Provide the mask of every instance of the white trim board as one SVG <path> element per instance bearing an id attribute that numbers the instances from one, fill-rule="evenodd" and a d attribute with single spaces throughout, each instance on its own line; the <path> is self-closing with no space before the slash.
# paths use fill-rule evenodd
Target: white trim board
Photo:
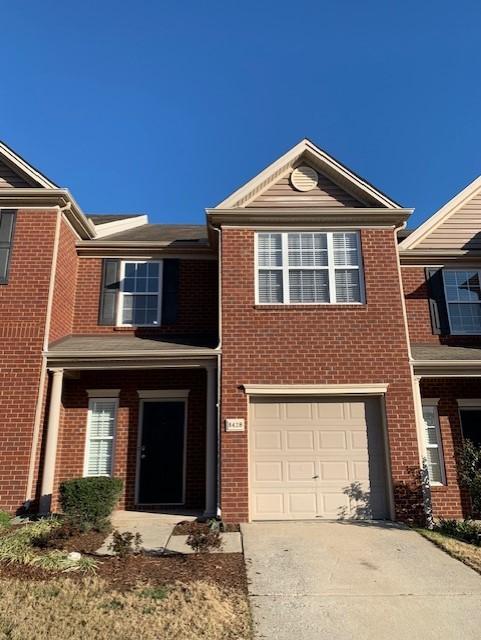
<path id="1" fill-rule="evenodd" d="M 246 395 L 289 395 L 293 396 L 346 395 L 382 395 L 386 393 L 388 388 L 388 383 L 374 383 L 370 384 L 308 384 L 304 385 L 266 384 L 246 384 L 242 385 Z"/>
<path id="2" fill-rule="evenodd" d="M 189 397 L 190 390 L 186 389 L 174 389 L 172 390 L 138 390 L 137 392 L 140 399 L 148 399 L 152 400 L 157 399 L 163 400 L 164 399 L 170 399 L 175 400 Z"/>

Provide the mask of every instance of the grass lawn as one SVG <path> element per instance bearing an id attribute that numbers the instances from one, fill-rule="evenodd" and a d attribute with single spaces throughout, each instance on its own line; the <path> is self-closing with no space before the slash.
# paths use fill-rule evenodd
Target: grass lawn
<path id="1" fill-rule="evenodd" d="M 419 533 L 445 551 L 453 557 L 461 561 L 476 571 L 481 574 L 481 547 L 461 541 L 457 539 L 436 531 L 432 531 L 427 529 L 416 529 Z"/>
<path id="2" fill-rule="evenodd" d="M 141 554 L 124 557 L 100 557 L 92 555 L 90 548 L 96 549 L 103 538 L 92 534 L 78 535 L 64 540 L 51 537 L 48 544 L 38 547 L 25 540 L 25 535 L 33 531 L 33 526 L 50 526 L 41 524 L 0 529 L 0 640 L 157 640 L 251 640 L 251 622 L 247 596 L 247 582 L 243 555 L 239 553 L 156 556 Z M 80 550 L 83 558 L 90 559 L 91 565 L 82 570 L 61 570 L 55 560 L 55 554 L 64 554 L 72 549 Z"/>
<path id="3" fill-rule="evenodd" d="M 35 581 L 15 579 L 0 579 L 0 638 L 11 640 L 105 640 L 113 638 L 117 640 L 192 640 L 202 638 L 213 640 L 247 640 L 251 637 L 249 611 L 245 594 L 217 586 L 214 582 L 196 581 L 187 584 L 177 583 L 164 587 L 150 587 L 144 584 L 130 590 L 122 591 L 111 589 L 106 581 L 96 577 L 79 580 L 58 577 L 44 581 Z"/>

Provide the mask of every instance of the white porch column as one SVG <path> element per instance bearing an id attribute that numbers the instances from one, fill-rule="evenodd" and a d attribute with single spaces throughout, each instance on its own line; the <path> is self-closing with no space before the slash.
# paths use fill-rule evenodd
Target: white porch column
<path id="1" fill-rule="evenodd" d="M 41 514 L 46 514 L 50 512 L 54 481 L 60 417 L 63 374 L 63 369 L 52 369 L 52 384 L 51 389 L 48 419 L 46 444 L 39 510 Z"/>
<path id="2" fill-rule="evenodd" d="M 206 499 L 204 516 L 211 517 L 216 516 L 217 464 L 217 437 L 216 400 L 217 396 L 216 389 L 216 365 L 213 363 L 206 366 L 207 380 L 206 403 Z"/>
<path id="3" fill-rule="evenodd" d="M 421 479 L 423 499 L 423 503 L 427 527 L 432 528 L 434 522 L 433 519 L 432 508 L 431 489 L 427 465 L 425 438 L 424 430 L 425 432 L 422 402 L 421 389 L 420 391 L 421 376 L 413 375 L 413 391 L 417 434 L 419 455 L 421 474 Z"/>

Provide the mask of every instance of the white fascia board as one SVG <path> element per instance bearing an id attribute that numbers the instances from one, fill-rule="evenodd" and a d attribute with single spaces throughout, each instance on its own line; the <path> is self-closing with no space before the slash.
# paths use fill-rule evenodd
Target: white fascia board
<path id="1" fill-rule="evenodd" d="M 481 176 L 479 176 L 460 192 L 450 200 L 442 207 L 422 224 L 398 245 L 400 251 L 412 249 L 422 241 L 427 236 L 449 218 L 453 214 L 481 188 Z"/>
<path id="2" fill-rule="evenodd" d="M 90 220 L 94 225 L 96 231 L 95 236 L 96 238 L 100 238 L 131 229 L 148 224 L 148 215 L 141 215 L 129 218 L 124 218 L 119 220 L 97 225 Z"/>
<path id="3" fill-rule="evenodd" d="M 18 169 L 20 173 L 25 175 L 42 187 L 48 189 L 54 189 L 58 188 L 56 184 L 53 183 L 6 145 L 0 142 L 0 156 L 3 156 L 8 165 L 12 165 Z"/>

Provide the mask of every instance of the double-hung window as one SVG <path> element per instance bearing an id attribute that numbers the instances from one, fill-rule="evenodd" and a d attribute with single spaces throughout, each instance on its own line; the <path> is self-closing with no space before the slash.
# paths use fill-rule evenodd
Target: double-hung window
<path id="1" fill-rule="evenodd" d="M 445 484 L 445 479 L 442 446 L 440 431 L 437 401 L 423 401 L 424 440 L 426 455 L 426 461 L 429 478 L 431 484 Z"/>
<path id="2" fill-rule="evenodd" d="M 363 295 L 361 259 L 359 233 L 350 231 L 348 232 L 263 232 L 256 235 L 257 294 L 256 303 L 263 304 L 338 304 L 363 303 Z"/>
<path id="3" fill-rule="evenodd" d="M 443 271 L 446 301 L 448 311 L 450 326 L 452 333 L 461 334 L 481 334 L 481 271 L 475 269 L 457 270 L 448 269 Z"/>
<path id="4" fill-rule="evenodd" d="M 84 476 L 111 476 L 113 472 L 113 461 L 114 445 L 118 399 L 116 398 L 91 398 L 89 402 L 86 449 L 84 471 Z"/>
<path id="5" fill-rule="evenodd" d="M 160 325 L 162 271 L 162 261 L 125 261 L 121 263 L 120 290 L 117 324 L 129 326 L 156 326 Z"/>

